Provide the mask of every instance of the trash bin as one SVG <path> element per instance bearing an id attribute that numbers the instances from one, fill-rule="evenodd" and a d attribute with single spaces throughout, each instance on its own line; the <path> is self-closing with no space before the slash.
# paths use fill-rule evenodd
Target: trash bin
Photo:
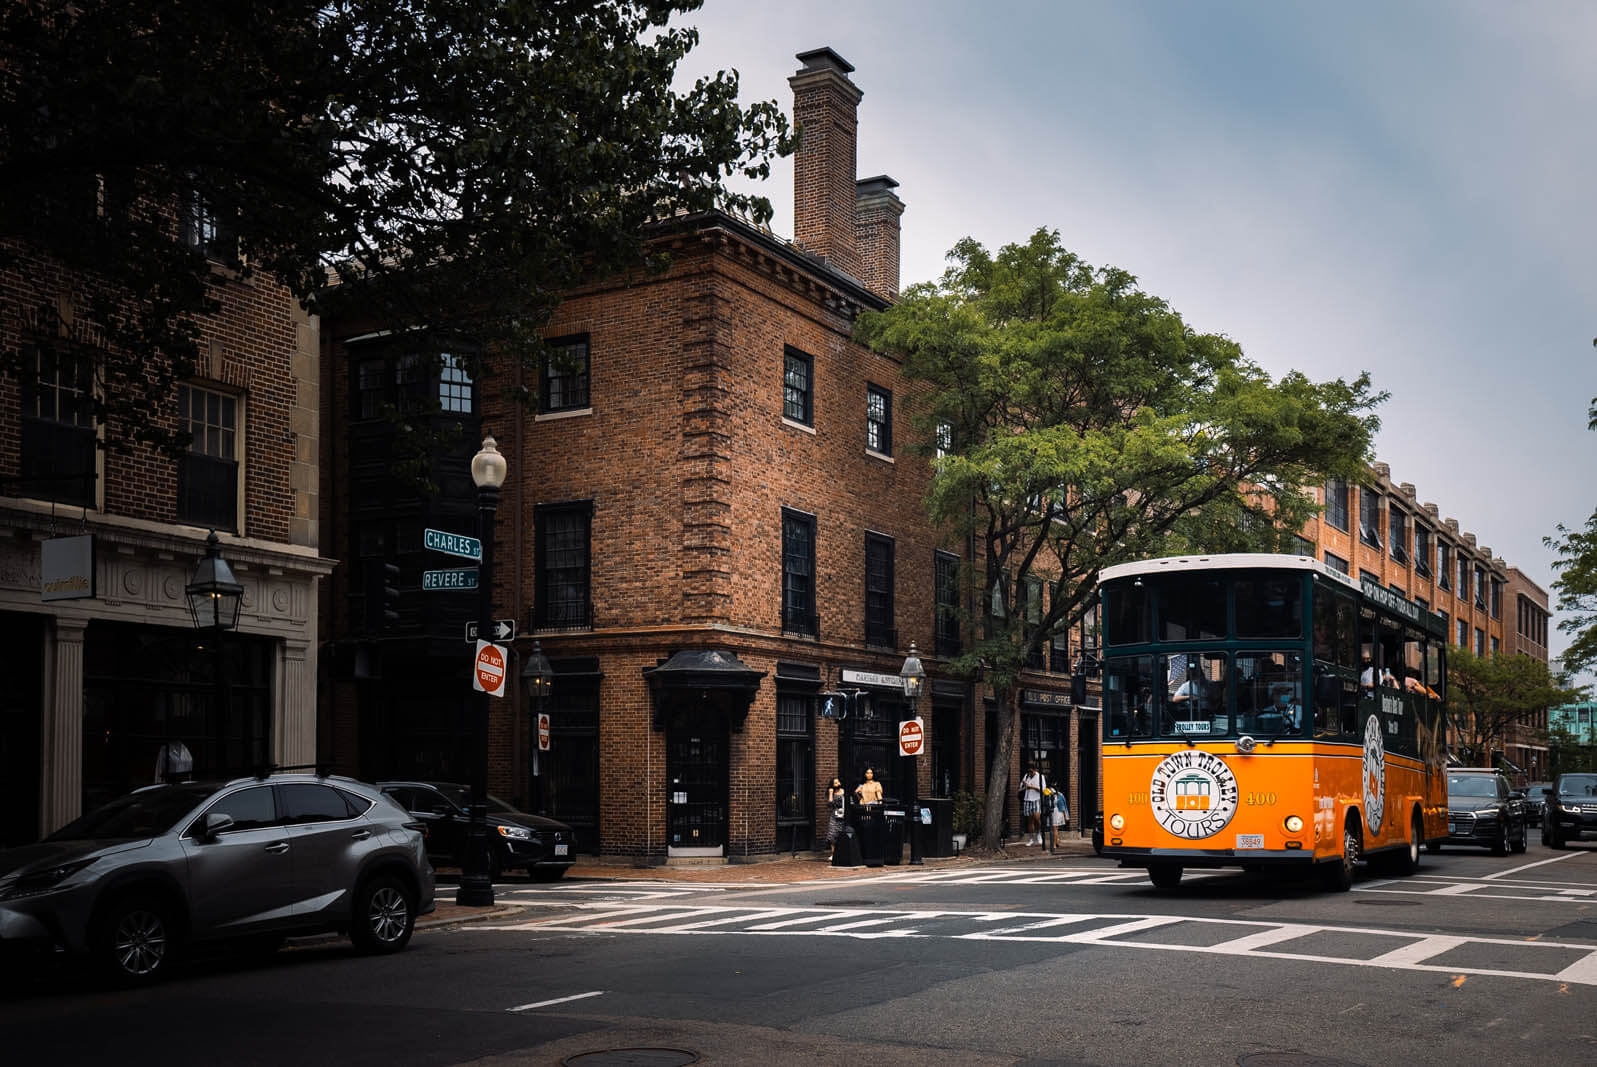
<path id="1" fill-rule="evenodd" d="M 831 867 L 858 867 L 864 865 L 860 853 L 859 838 L 855 826 L 845 826 L 839 834 L 834 844 Z"/>
<path id="2" fill-rule="evenodd" d="M 894 802 L 888 802 L 883 806 L 884 829 L 883 862 L 889 865 L 898 865 L 902 864 L 903 848 L 906 841 L 908 809 L 904 805 Z"/>
<path id="3" fill-rule="evenodd" d="M 927 857 L 938 858 L 953 857 L 955 853 L 953 846 L 952 814 L 953 802 L 951 798 L 934 798 L 920 800 L 921 807 L 929 809 L 931 814 L 931 825 L 922 827 L 922 854 Z"/>
<path id="4" fill-rule="evenodd" d="M 874 804 L 861 806 L 858 820 L 860 855 L 865 867 L 879 867 L 883 865 L 884 859 L 885 820 L 882 813 L 882 804 Z"/>

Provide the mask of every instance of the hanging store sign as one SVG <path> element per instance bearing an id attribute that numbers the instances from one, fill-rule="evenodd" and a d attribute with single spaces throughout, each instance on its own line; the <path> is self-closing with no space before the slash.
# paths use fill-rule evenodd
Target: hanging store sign
<path id="1" fill-rule="evenodd" d="M 96 595 L 95 582 L 93 535 L 85 534 L 71 537 L 58 537 L 45 540 L 41 547 L 41 600 L 45 602 L 72 599 L 92 598 Z"/>
<path id="2" fill-rule="evenodd" d="M 845 668 L 841 672 L 841 680 L 843 684 L 847 684 L 895 689 L 902 692 L 904 687 L 903 679 L 898 675 L 849 669 Z"/>

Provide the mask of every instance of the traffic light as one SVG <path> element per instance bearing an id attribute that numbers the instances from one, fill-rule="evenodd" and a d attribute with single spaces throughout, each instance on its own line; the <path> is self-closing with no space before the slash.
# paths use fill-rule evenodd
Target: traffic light
<path id="1" fill-rule="evenodd" d="M 394 626 L 399 620 L 398 608 L 400 592 L 398 586 L 400 570 L 397 565 L 380 560 L 368 560 L 367 565 L 365 596 L 367 634 L 375 634 L 383 632 Z"/>

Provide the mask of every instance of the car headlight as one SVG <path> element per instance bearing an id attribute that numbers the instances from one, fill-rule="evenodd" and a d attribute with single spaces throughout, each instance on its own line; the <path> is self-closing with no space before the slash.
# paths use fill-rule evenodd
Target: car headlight
<path id="1" fill-rule="evenodd" d="M 18 899 L 50 892 L 71 876 L 92 864 L 95 859 L 87 859 L 73 862 L 23 876 L 0 896 L 0 899 L 9 900 Z"/>
<path id="2" fill-rule="evenodd" d="M 1579 805 L 1574 805 L 1560 804 L 1560 809 L 1567 813 L 1577 814 L 1580 813 L 1581 809 Z"/>
<path id="3" fill-rule="evenodd" d="M 1109 822 L 1112 829 L 1119 831 L 1123 829 L 1125 821 L 1122 815 L 1116 813 L 1111 816 Z"/>
<path id="4" fill-rule="evenodd" d="M 1302 817 L 1291 815 L 1286 818 L 1284 822 L 1285 829 L 1290 833 L 1298 833 L 1302 831 L 1304 824 Z"/>
<path id="5" fill-rule="evenodd" d="M 526 841 L 532 840 L 534 835 L 530 830 L 517 826 L 498 825 L 496 829 L 500 836 L 511 840 Z"/>

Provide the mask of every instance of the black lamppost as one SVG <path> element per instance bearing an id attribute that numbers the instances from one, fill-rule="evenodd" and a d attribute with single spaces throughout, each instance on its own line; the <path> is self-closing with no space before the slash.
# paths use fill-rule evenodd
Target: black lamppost
<path id="1" fill-rule="evenodd" d="M 206 539 L 206 555 L 199 560 L 185 589 L 186 598 L 196 630 L 209 634 L 213 658 L 213 681 L 216 698 L 216 721 L 213 728 L 221 740 L 222 764 L 225 764 L 226 741 L 230 724 L 228 679 L 222 647 L 223 632 L 236 629 L 244 587 L 236 579 L 228 563 L 220 556 L 218 536 L 213 528 Z M 214 765 L 206 769 L 215 774 L 226 774 L 243 769 Z"/>
<path id="2" fill-rule="evenodd" d="M 541 643 L 535 640 L 533 650 L 524 663 L 521 674 L 528 693 L 532 719 L 529 793 L 526 807 L 529 812 L 537 813 L 538 782 L 541 772 L 541 733 L 539 720 L 552 686 L 553 674 L 551 664 L 541 651 Z"/>
<path id="3" fill-rule="evenodd" d="M 923 865 L 921 850 L 920 814 L 918 800 L 918 755 L 908 757 L 908 800 L 910 848 L 910 865 Z M 925 678 L 925 672 L 918 655 L 914 641 L 901 669 L 900 675 L 908 708 L 908 719 L 915 719 L 916 707 Z M 922 748 L 925 742 L 922 734 Z"/>
<path id="4" fill-rule="evenodd" d="M 456 903 L 463 906 L 492 906 L 495 902 L 491 878 L 486 821 L 486 796 L 488 765 L 488 729 L 490 713 L 490 694 L 485 690 L 478 694 L 478 703 L 467 845 L 461 883 L 457 891 Z M 489 435 L 471 462 L 471 474 L 478 491 L 479 529 L 482 551 L 478 578 L 479 600 L 479 637 L 490 641 L 496 627 L 493 612 L 493 570 L 494 518 L 500 492 L 507 473 L 507 463 Z"/>

